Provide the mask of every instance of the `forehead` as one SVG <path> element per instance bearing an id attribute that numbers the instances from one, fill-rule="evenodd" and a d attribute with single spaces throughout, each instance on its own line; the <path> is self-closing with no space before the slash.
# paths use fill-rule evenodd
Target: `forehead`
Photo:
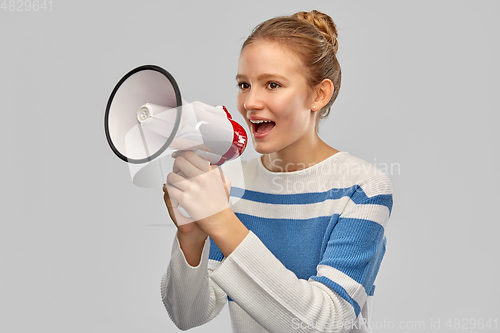
<path id="1" fill-rule="evenodd" d="M 238 66 L 238 75 L 251 76 L 252 74 L 271 73 L 275 73 L 288 76 L 299 75 L 303 76 L 305 72 L 305 68 L 300 58 L 286 46 L 280 43 L 271 41 L 256 41 L 242 49 L 240 56 Z"/>

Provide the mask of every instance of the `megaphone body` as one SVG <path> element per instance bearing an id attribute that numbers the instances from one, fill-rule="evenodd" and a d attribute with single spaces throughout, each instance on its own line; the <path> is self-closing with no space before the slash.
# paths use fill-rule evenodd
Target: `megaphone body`
<path id="1" fill-rule="evenodd" d="M 170 137 L 174 131 L 177 109 L 181 108 L 181 118 L 174 137 L 169 145 L 169 149 L 180 150 L 191 150 L 214 165 L 222 165 L 225 161 L 233 159 L 241 155 L 246 146 L 247 140 L 246 133 L 239 123 L 234 121 L 224 106 L 212 106 L 199 102 L 185 104 L 176 108 L 171 108 L 146 102 L 137 112 L 138 124 L 127 133 L 125 140 L 125 148 L 129 154 L 139 157 L 150 155 L 148 145 L 152 150 L 156 150 L 155 144 Z M 138 142 L 137 136 L 141 130 L 138 126 L 142 126 L 146 144 Z"/>
<path id="2" fill-rule="evenodd" d="M 221 165 L 228 160 L 235 159 L 243 153 L 247 143 L 247 135 L 242 126 L 233 120 L 226 108 L 222 106 L 212 106 L 199 102 L 188 103 L 181 98 L 180 91 L 173 77 L 163 68 L 152 65 L 145 65 L 134 69 L 125 75 L 115 87 L 108 101 L 105 116 L 105 129 L 107 141 L 115 154 L 121 159 L 128 162 L 133 183 L 138 186 L 158 188 L 166 179 L 168 165 L 173 161 L 171 157 L 172 153 L 179 150 L 190 150 L 214 165 Z"/>

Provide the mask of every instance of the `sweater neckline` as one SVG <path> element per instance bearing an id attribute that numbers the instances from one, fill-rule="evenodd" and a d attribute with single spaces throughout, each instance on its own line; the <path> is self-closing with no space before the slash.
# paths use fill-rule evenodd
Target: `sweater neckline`
<path id="1" fill-rule="evenodd" d="M 274 172 L 267 169 L 263 164 L 262 159 L 263 155 L 261 155 L 257 158 L 259 169 L 263 172 L 269 175 L 275 175 L 273 176 L 280 175 L 285 176 L 287 175 L 292 176 L 299 175 L 303 173 L 309 173 L 319 168 L 323 165 L 330 162 L 335 159 L 339 158 L 338 155 L 344 155 L 349 153 L 345 151 L 338 151 L 338 152 L 319 162 L 306 168 L 294 171 L 278 171 Z"/>

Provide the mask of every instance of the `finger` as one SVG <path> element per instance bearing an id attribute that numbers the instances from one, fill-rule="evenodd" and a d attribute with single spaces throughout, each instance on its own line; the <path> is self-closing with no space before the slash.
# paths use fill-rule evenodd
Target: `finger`
<path id="1" fill-rule="evenodd" d="M 168 201 L 167 207 L 169 207 L 169 213 L 175 225 L 178 227 L 182 225 L 194 222 L 193 218 L 186 217 L 181 214 L 178 209 L 179 205 L 179 201 L 174 198 L 178 196 L 183 194 L 176 187 L 166 184 L 165 185 L 166 190 L 164 197 L 166 197 Z"/>
<path id="2" fill-rule="evenodd" d="M 189 184 L 186 178 L 183 177 L 178 174 L 174 173 L 170 173 L 167 177 L 167 181 L 166 184 L 174 187 L 177 188 L 182 191 L 185 191 L 189 189 Z"/>
<path id="3" fill-rule="evenodd" d="M 168 197 L 169 198 L 172 205 L 172 207 L 176 208 L 179 204 L 179 199 L 182 197 L 183 193 L 181 190 L 174 186 L 167 184 L 165 184 L 166 191 L 165 192 L 165 193 Z"/>
<path id="4" fill-rule="evenodd" d="M 209 157 L 205 151 L 203 150 L 198 150 L 194 151 L 188 150 L 190 151 L 184 151 L 178 156 L 181 156 L 188 161 L 197 168 L 203 172 L 207 172 L 210 171 L 210 166 Z"/>
<path id="5" fill-rule="evenodd" d="M 172 201 L 168 193 L 168 190 L 165 190 L 164 195 L 164 200 L 166 205 L 169 210 L 174 208 L 173 207 Z"/>
<path id="6" fill-rule="evenodd" d="M 163 192 L 168 196 L 168 190 L 167 186 L 169 185 L 175 187 L 173 184 L 168 184 L 167 182 L 163 184 L 162 187 Z"/>
<path id="7" fill-rule="evenodd" d="M 197 150 L 196 152 L 190 151 L 185 152 L 185 154 L 183 154 L 183 157 L 196 167 L 203 172 L 207 172 L 211 170 L 210 165 L 209 158 L 207 154 L 208 153 L 203 150 Z"/>
<path id="8" fill-rule="evenodd" d="M 195 165 L 183 155 L 184 156 L 177 157 L 174 163 L 174 165 L 173 169 L 174 173 L 183 173 L 188 178 L 193 178 L 199 176 L 208 171 L 209 171 L 208 164 L 208 162 L 204 162 L 207 163 L 207 165 L 204 171 L 203 171 Z M 194 162 L 199 164 L 199 161 Z"/>
<path id="9" fill-rule="evenodd" d="M 172 168 L 172 172 L 173 172 L 182 176 L 186 178 L 188 177 L 184 174 L 184 173 L 180 171 L 178 164 L 180 162 L 177 162 L 177 157 L 176 160 L 175 159 L 174 164 Z"/>
<path id="10" fill-rule="evenodd" d="M 172 169 L 172 172 L 177 174 L 181 176 L 181 177 L 188 178 L 182 171 L 181 172 L 179 168 L 175 163 L 175 161 Z"/>

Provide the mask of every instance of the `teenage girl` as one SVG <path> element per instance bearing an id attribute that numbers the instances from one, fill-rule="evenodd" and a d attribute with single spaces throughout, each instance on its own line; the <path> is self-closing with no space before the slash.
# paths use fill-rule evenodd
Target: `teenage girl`
<path id="1" fill-rule="evenodd" d="M 336 26 L 329 16 L 316 10 L 268 20 L 257 26 L 242 46 L 236 78 L 238 86 L 237 108 L 247 122 L 255 149 L 261 156 L 243 164 L 243 179 L 237 187 L 234 179 L 238 174 L 230 165 L 224 169 L 224 175 L 192 152 L 185 152 L 178 156 L 164 186 L 164 198 L 172 219 L 178 228 L 168 269 L 162 280 L 161 288 L 162 298 L 171 319 L 182 330 L 202 325 L 214 318 L 228 301 L 234 332 L 370 332 L 370 303 L 374 290 L 374 281 L 385 251 L 384 228 L 392 209 L 392 186 L 387 176 L 371 165 L 343 151 L 339 151 L 325 143 L 318 135 L 318 122 L 327 115 L 338 94 L 341 80 L 341 69 L 336 57 L 338 47 Z M 177 213 L 179 203 L 194 220 L 188 220 Z M 353 130 L 353 136 L 363 135 Z"/>

